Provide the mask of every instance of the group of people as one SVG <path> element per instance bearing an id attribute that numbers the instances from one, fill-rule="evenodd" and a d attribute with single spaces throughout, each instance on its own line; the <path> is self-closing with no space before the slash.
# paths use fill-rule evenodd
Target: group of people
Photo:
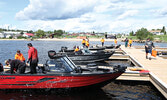
<path id="1" fill-rule="evenodd" d="M 89 39 L 87 38 L 88 39 L 83 39 L 82 42 L 83 47 L 84 47 L 88 48 L 89 46 Z"/>
<path id="2" fill-rule="evenodd" d="M 130 47 L 131 47 L 133 42 L 132 38 L 129 39 L 129 41 L 127 37 L 124 41 L 125 41 L 125 48 Z"/>
<path id="3" fill-rule="evenodd" d="M 104 42 L 105 42 L 104 38 L 101 39 L 102 47 L 104 46 Z M 117 38 L 115 38 L 114 41 L 115 47 L 117 44 Z"/>
<path id="4" fill-rule="evenodd" d="M 154 43 L 148 38 L 145 43 L 145 46 L 146 58 L 147 59 L 151 60 L 151 56 L 153 55 L 153 50 L 155 49 L 154 44 Z M 130 38 L 129 41 L 127 37 L 125 40 L 125 47 L 128 48 L 126 47 L 131 47 L 132 45 L 133 40 Z M 155 52 L 156 52 L 156 51 L 155 50 Z M 155 53 L 155 55 L 156 55 L 156 54 Z"/>
<path id="5" fill-rule="evenodd" d="M 85 47 L 88 48 L 89 46 L 89 39 L 87 38 L 82 40 L 82 45 L 84 49 Z M 80 50 L 79 47 L 80 46 L 74 46 L 74 52 L 78 52 Z"/>
<path id="6" fill-rule="evenodd" d="M 25 59 L 23 55 L 20 51 L 21 50 L 17 50 L 15 57 L 16 58 L 12 60 L 10 59 L 6 60 L 5 63 L 7 66 L 10 66 L 10 72 L 11 74 L 18 73 L 23 74 L 25 73 L 25 69 L 26 69 L 28 63 L 30 63 L 30 72 L 31 74 L 35 74 L 37 73 L 36 68 L 38 64 L 38 52 L 36 48 L 35 49 L 31 43 L 28 43 L 27 45 L 29 49 L 28 52 L 28 58 L 26 63 L 25 60 Z"/>

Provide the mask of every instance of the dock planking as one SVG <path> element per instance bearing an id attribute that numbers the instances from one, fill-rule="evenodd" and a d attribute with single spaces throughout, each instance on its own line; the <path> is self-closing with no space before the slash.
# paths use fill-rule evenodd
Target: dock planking
<path id="1" fill-rule="evenodd" d="M 152 57 L 152 59 L 151 60 L 147 59 L 146 60 L 146 56 L 144 50 L 145 49 L 138 49 L 131 47 L 133 48 L 126 48 L 123 46 L 121 46 L 121 49 L 128 55 L 138 63 L 145 69 L 149 70 L 150 72 L 150 80 L 159 91 L 167 98 L 167 59 L 163 59 L 162 57 Z"/>

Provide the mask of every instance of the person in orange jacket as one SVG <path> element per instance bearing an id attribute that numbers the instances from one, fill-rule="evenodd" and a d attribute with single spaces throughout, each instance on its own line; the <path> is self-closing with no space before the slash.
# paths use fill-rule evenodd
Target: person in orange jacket
<path id="1" fill-rule="evenodd" d="M 74 51 L 74 52 L 78 52 L 79 50 L 79 46 L 77 46 L 75 50 Z"/>
<path id="2" fill-rule="evenodd" d="M 117 39 L 116 37 L 114 41 L 115 45 L 117 45 Z"/>
<path id="3" fill-rule="evenodd" d="M 129 47 L 133 46 L 132 45 L 132 41 L 133 42 L 132 38 L 130 38 L 129 43 Z"/>
<path id="4" fill-rule="evenodd" d="M 87 39 L 86 44 L 85 44 L 88 49 L 89 46 L 89 39 Z"/>
<path id="5" fill-rule="evenodd" d="M 82 44 L 84 48 L 86 44 L 86 40 L 84 39 L 83 38 L 82 43 Z"/>
<path id="6" fill-rule="evenodd" d="M 15 55 L 15 59 L 17 59 L 23 62 L 25 62 L 25 59 L 23 55 L 20 51 L 21 50 L 17 50 L 16 54 Z"/>
<path id="7" fill-rule="evenodd" d="M 101 39 L 102 47 L 104 46 L 104 40 L 105 42 L 104 38 Z"/>

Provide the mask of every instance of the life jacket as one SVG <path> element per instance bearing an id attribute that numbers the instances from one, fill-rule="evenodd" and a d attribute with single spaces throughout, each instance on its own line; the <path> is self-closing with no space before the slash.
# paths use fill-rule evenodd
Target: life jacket
<path id="1" fill-rule="evenodd" d="M 79 48 L 77 48 L 76 47 L 75 52 L 79 51 Z"/>
<path id="2" fill-rule="evenodd" d="M 133 41 L 131 40 L 129 40 L 129 44 L 132 44 Z"/>
<path id="3" fill-rule="evenodd" d="M 23 61 L 25 61 L 25 59 L 22 53 L 18 54 L 16 52 L 15 59 L 17 59 Z"/>
<path id="4" fill-rule="evenodd" d="M 86 40 L 82 40 L 82 44 L 87 42 L 86 41 Z"/>
<path id="5" fill-rule="evenodd" d="M 114 43 L 117 44 L 117 40 L 115 38 Z"/>
<path id="6" fill-rule="evenodd" d="M 104 39 L 101 39 L 101 42 L 104 42 Z"/>
<path id="7" fill-rule="evenodd" d="M 86 41 L 86 46 L 89 47 L 89 43 L 90 42 Z"/>

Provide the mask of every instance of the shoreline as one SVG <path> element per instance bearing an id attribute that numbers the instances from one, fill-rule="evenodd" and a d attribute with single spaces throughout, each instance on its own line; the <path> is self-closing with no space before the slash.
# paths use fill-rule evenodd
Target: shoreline
<path id="1" fill-rule="evenodd" d="M 45 38 L 41 39 L 33 39 L 32 41 L 82 41 L 82 39 L 74 38 L 60 38 L 62 39 L 58 38 L 54 38 L 52 39 L 48 38 Z M 7 41 L 30 41 L 32 40 L 30 39 L 0 39 L 0 41 L 4 41 L 2 40 Z M 101 38 L 89 38 L 89 41 L 101 41 Z M 115 40 L 113 39 L 105 39 L 105 41 L 109 41 L 113 42 Z M 119 38 L 116 40 L 120 42 L 123 40 L 120 38 Z M 158 42 L 154 41 L 152 42 L 159 43 L 167 43 L 167 42 Z M 132 41 L 135 42 L 135 40 Z"/>
<path id="2" fill-rule="evenodd" d="M 63 38 L 61 39 L 55 38 L 51 39 L 36 39 L 34 40 L 45 41 L 82 41 L 82 39 L 72 38 Z M 89 41 L 101 41 L 101 38 L 89 38 Z M 105 41 L 114 41 L 114 39 L 105 39 Z"/>
<path id="3" fill-rule="evenodd" d="M 48 38 L 44 38 L 42 39 L 34 39 L 33 41 L 82 41 L 82 39 L 72 38 L 60 38 L 62 39 L 54 38 L 52 39 Z M 0 41 L 4 41 L 2 40 L 7 41 L 18 41 L 16 40 L 21 41 L 32 41 L 30 39 L 0 39 Z M 101 41 L 101 38 L 89 38 L 89 41 Z M 114 41 L 114 39 L 105 39 L 105 41 Z M 118 39 L 118 41 L 119 41 L 119 40 Z"/>

